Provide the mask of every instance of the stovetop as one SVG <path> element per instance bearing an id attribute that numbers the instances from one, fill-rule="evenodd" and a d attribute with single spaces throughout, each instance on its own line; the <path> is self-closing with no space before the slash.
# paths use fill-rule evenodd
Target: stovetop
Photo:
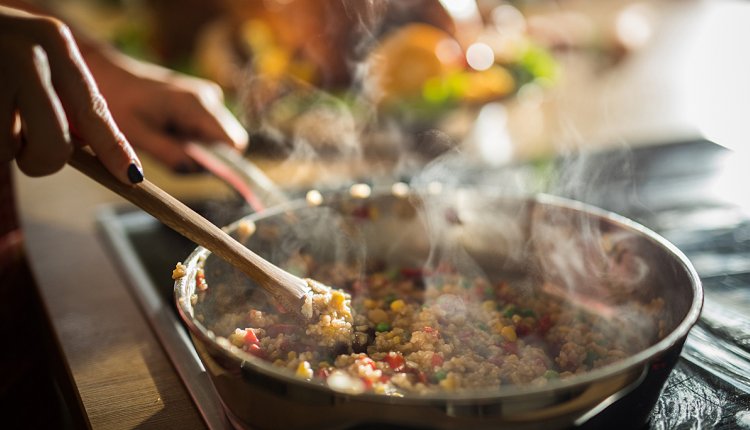
<path id="1" fill-rule="evenodd" d="M 632 218 L 663 235 L 685 253 L 695 266 L 704 284 L 705 304 L 700 321 L 689 335 L 679 362 L 671 374 L 647 424 L 647 428 L 660 429 L 687 428 L 750 428 L 750 191 L 750 164 L 744 165 L 737 154 L 706 140 L 618 150 L 580 156 L 516 167 L 555 176 L 558 186 L 548 188 L 554 193 L 581 200 Z M 133 293 L 208 425 L 212 429 L 230 428 L 216 395 L 173 306 L 171 268 L 190 253 L 195 245 L 173 232 L 145 213 L 131 207 L 104 207 L 99 214 L 99 225 L 116 261 L 123 270 Z M 246 210 L 237 202 L 202 202 L 195 207 L 218 225 L 224 225 Z"/>

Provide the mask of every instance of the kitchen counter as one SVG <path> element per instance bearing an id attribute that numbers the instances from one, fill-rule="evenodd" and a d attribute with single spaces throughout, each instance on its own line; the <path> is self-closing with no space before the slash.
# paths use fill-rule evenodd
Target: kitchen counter
<path id="1" fill-rule="evenodd" d="M 156 428 L 202 429 L 206 426 L 125 284 L 96 233 L 95 215 L 99 205 L 121 201 L 118 197 L 73 169 L 67 167 L 52 177 L 29 178 L 15 171 L 17 197 L 27 251 L 40 294 L 84 409 L 92 428 Z"/>

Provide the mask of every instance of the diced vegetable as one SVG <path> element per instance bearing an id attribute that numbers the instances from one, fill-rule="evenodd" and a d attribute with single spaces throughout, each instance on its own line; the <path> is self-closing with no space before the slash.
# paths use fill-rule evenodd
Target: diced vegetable
<path id="1" fill-rule="evenodd" d="M 385 356 L 385 361 L 387 362 L 391 369 L 397 372 L 400 372 L 404 370 L 405 362 L 403 355 L 392 351 Z"/>
<path id="2" fill-rule="evenodd" d="M 247 329 L 245 335 L 244 340 L 246 344 L 258 344 L 259 340 L 256 335 L 252 329 Z"/>
<path id="3" fill-rule="evenodd" d="M 400 299 L 398 299 L 393 301 L 390 305 L 390 309 L 395 312 L 399 312 L 399 311 L 403 310 L 406 305 L 404 301 Z"/>

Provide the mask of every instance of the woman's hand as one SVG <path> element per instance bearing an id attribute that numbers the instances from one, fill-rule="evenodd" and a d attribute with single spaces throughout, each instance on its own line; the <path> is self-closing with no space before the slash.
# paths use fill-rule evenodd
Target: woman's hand
<path id="1" fill-rule="evenodd" d="M 143 63 L 112 51 L 100 50 L 86 56 L 87 60 L 108 103 L 115 120 L 133 145 L 146 151 L 176 171 L 188 172 L 195 168 L 195 163 L 185 154 L 184 145 L 189 142 L 220 143 L 228 144 L 241 151 L 248 145 L 248 134 L 224 105 L 222 92 L 219 86 L 206 80 L 190 77 L 150 64 Z"/>
<path id="2" fill-rule="evenodd" d="M 105 101 L 87 67 L 68 27 L 54 18 L 31 14 L 15 9 L 0 6 L 0 119 L 0 163 L 15 158 L 20 169 L 31 177 L 54 173 L 66 164 L 72 149 L 71 133 L 90 146 L 107 169 L 123 182 L 140 182 L 143 178 L 140 162 L 128 142 L 115 123 Z"/>

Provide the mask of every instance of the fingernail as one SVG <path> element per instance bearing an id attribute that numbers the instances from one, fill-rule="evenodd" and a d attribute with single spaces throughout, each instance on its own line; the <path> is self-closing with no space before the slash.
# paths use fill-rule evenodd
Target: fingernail
<path id="1" fill-rule="evenodd" d="M 141 182 L 145 179 L 142 171 L 140 167 L 134 163 L 130 163 L 128 170 L 128 177 L 132 184 L 136 184 Z"/>

